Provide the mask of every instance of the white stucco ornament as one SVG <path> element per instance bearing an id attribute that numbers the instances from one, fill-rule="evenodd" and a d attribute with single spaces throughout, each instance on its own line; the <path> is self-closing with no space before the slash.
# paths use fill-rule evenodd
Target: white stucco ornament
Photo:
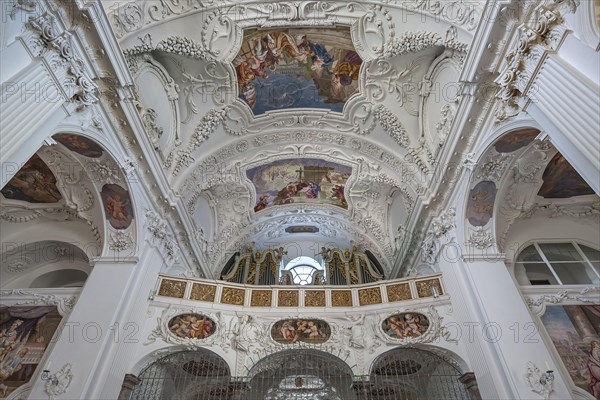
<path id="1" fill-rule="evenodd" d="M 71 365 L 72 364 L 68 363 L 63 366 L 59 372 L 55 374 L 51 380 L 47 381 L 45 387 L 45 391 L 48 396 L 50 400 L 54 400 L 56 397 L 66 393 L 67 390 L 73 378 L 73 375 L 71 371 Z"/>

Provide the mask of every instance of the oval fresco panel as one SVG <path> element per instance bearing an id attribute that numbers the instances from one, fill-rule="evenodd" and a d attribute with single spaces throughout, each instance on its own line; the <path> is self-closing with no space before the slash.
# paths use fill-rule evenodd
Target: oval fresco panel
<path id="1" fill-rule="evenodd" d="M 199 339 L 204 339 L 215 333 L 216 325 L 212 319 L 204 315 L 191 313 L 174 316 L 169 322 L 168 327 L 171 333 L 180 338 Z"/>
<path id="2" fill-rule="evenodd" d="M 86 157 L 95 158 L 100 158 L 103 154 L 103 150 L 98 144 L 91 140 L 85 137 L 79 135 L 69 134 L 58 134 L 53 136 L 53 139 L 60 143 L 66 147 L 70 150 Z"/>
<path id="3" fill-rule="evenodd" d="M 327 341 L 331 335 L 331 329 L 328 323 L 324 321 L 315 319 L 287 319 L 276 322 L 271 329 L 271 336 L 277 343 L 288 344 L 299 342 L 314 343 L 322 343 Z"/>
<path id="4" fill-rule="evenodd" d="M 491 218 L 493 214 L 493 208 L 497 189 L 495 183 L 490 181 L 481 181 L 470 191 L 467 206 L 466 216 L 471 225 L 476 226 L 485 226 Z"/>
<path id="5" fill-rule="evenodd" d="M 101 196 L 103 201 L 106 217 L 109 221 L 112 227 L 116 229 L 127 229 L 133 220 L 133 208 L 128 191 L 124 189 L 120 186 L 115 184 L 106 184 L 102 187 Z"/>
<path id="6" fill-rule="evenodd" d="M 395 339 L 411 339 L 419 337 L 427 331 L 430 324 L 428 318 L 423 314 L 411 312 L 402 313 L 393 315 L 385 319 L 382 323 L 382 328 L 385 333 Z"/>

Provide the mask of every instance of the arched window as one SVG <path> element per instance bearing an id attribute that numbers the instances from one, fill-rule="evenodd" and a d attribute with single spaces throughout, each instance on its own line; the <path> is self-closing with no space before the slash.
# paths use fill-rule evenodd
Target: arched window
<path id="1" fill-rule="evenodd" d="M 521 276 L 519 283 L 526 285 L 558 285 L 581 284 L 600 284 L 600 251 L 575 242 L 557 243 L 542 243 L 534 242 L 519 253 L 515 265 L 516 276 Z"/>
<path id="2" fill-rule="evenodd" d="M 319 262 L 312 258 L 307 256 L 300 256 L 287 263 L 283 269 L 283 271 L 291 271 L 293 285 L 309 285 L 313 284 L 317 271 L 324 271 L 323 266 Z"/>

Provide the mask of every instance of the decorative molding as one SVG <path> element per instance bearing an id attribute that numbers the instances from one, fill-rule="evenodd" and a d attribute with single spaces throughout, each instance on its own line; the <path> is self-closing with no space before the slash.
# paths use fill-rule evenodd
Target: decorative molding
<path id="1" fill-rule="evenodd" d="M 64 316 L 70 313 L 76 302 L 78 296 L 70 295 L 51 294 L 39 293 L 31 290 L 21 289 L 14 289 L 10 290 L 0 290 L 0 296 L 5 304 L 10 304 L 11 306 L 52 305 L 56 306 L 59 313 Z"/>
<path id="2" fill-rule="evenodd" d="M 152 242 L 157 241 L 165 252 L 163 255 L 168 263 L 173 263 L 177 261 L 180 248 L 174 236 L 170 231 L 167 222 L 160 217 L 159 214 L 151 210 L 146 210 L 145 214 L 146 218 L 146 228 L 150 233 L 152 238 Z"/>
<path id="3" fill-rule="evenodd" d="M 440 119 L 436 126 L 436 131 L 441 145 L 443 145 L 449 134 L 455 117 L 455 106 L 447 102 L 442 108 L 440 112 Z"/>
<path id="4" fill-rule="evenodd" d="M 600 288 L 591 286 L 576 290 L 572 289 L 566 289 L 560 290 L 554 294 L 545 294 L 536 296 L 534 295 L 526 295 L 525 300 L 527 305 L 532 312 L 539 316 L 543 315 L 548 304 L 556 305 L 565 302 L 573 302 L 593 304 L 598 303 L 598 295 L 600 295 Z"/>
<path id="5" fill-rule="evenodd" d="M 529 361 L 527 364 L 526 369 L 525 378 L 532 391 L 547 400 L 552 392 L 554 391 L 553 384 L 554 386 L 554 377 L 552 371 L 547 371 L 543 374 L 539 369 L 533 362 Z"/>
<path id="6" fill-rule="evenodd" d="M 28 26 L 39 34 L 44 47 L 57 53 L 68 66 L 68 71 L 73 77 L 69 83 L 78 88 L 76 92 L 71 95 L 71 100 L 75 100 L 79 102 L 82 109 L 98 102 L 99 88 L 88 75 L 84 69 L 85 64 L 82 58 L 77 55 L 77 51 L 73 48 L 72 35 L 68 32 L 62 31 L 55 22 L 55 17 L 46 12 L 43 14 L 29 19 Z"/>
<path id="7" fill-rule="evenodd" d="M 491 232 L 487 230 L 482 227 L 482 228 L 476 230 L 472 232 L 467 242 L 470 245 L 478 249 L 483 250 L 494 246 L 495 242 L 494 236 Z"/>
<path id="8" fill-rule="evenodd" d="M 123 252 L 127 250 L 135 247 L 135 242 L 130 232 L 124 232 L 120 230 L 110 235 L 109 242 L 109 248 L 116 252 Z"/>
<path id="9" fill-rule="evenodd" d="M 223 109 L 214 109 L 210 110 L 207 114 L 203 116 L 200 122 L 194 131 L 191 142 L 191 149 L 193 150 L 200 146 L 203 142 L 209 139 L 210 135 L 214 132 L 218 125 L 222 123 L 226 117 L 228 112 L 228 107 Z"/>
<path id="10" fill-rule="evenodd" d="M 411 0 L 402 2 L 402 6 L 409 9 L 425 13 L 444 20 L 451 19 L 452 23 L 460 26 L 470 31 L 475 30 L 482 16 L 482 4 L 476 1 L 462 0 L 428 1 L 418 0 Z"/>
<path id="11" fill-rule="evenodd" d="M 561 13 L 561 5 L 566 4 L 564 0 L 560 0 L 540 5 L 535 9 L 531 18 L 518 28 L 516 39 L 511 45 L 511 49 L 505 57 L 504 66 L 495 82 L 499 87 L 496 96 L 499 100 L 495 114 L 497 121 L 503 121 L 518 114 L 523 106 L 527 101 L 526 97 L 533 83 L 538 72 L 545 61 L 546 55 L 550 52 L 556 51 L 562 42 L 567 32 Z M 568 12 L 573 12 L 579 4 L 579 0 L 569 0 Z"/>
<path id="12" fill-rule="evenodd" d="M 62 395 L 66 393 L 70 385 L 73 378 L 73 374 L 71 371 L 71 364 L 67 363 L 55 374 L 51 375 L 53 379 L 51 379 L 45 383 L 44 389 L 50 400 L 54 400 L 58 396 Z"/>
<path id="13" fill-rule="evenodd" d="M 423 241 L 421 248 L 422 254 L 422 262 L 429 264 L 434 264 L 443 245 L 442 240 L 448 236 L 449 231 L 455 227 L 456 210 L 452 208 L 433 219 Z"/>
<path id="14" fill-rule="evenodd" d="M 28 257 L 23 257 L 16 259 L 9 262 L 6 266 L 6 270 L 10 273 L 20 273 L 27 269 L 29 267 L 34 263 L 34 260 Z"/>
<path id="15" fill-rule="evenodd" d="M 140 115 L 142 122 L 147 134 L 153 145 L 156 150 L 158 150 L 159 141 L 163 133 L 163 128 L 157 125 L 157 121 L 158 115 L 156 111 L 151 108 L 142 108 Z"/>
<path id="16" fill-rule="evenodd" d="M 408 135 L 406 130 L 403 126 L 398 118 L 388 109 L 383 105 L 374 106 L 373 115 L 375 120 L 379 122 L 382 127 L 394 140 L 397 144 L 404 148 L 408 147 L 409 143 Z"/>
<path id="17" fill-rule="evenodd" d="M 213 58 L 208 51 L 201 45 L 188 38 L 179 36 L 168 36 L 166 39 L 161 41 L 157 44 L 156 49 L 168 53 L 181 55 L 201 60 L 208 60 Z"/>

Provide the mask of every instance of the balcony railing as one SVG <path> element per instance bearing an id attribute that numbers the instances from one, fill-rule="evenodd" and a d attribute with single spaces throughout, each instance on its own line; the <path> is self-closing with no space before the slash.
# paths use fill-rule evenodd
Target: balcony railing
<path id="1" fill-rule="evenodd" d="M 414 301 L 420 299 L 429 299 L 446 295 L 440 274 L 421 277 L 382 281 L 376 283 L 348 286 L 266 286 L 244 285 L 220 281 L 184 278 L 164 275 L 160 275 L 157 283 L 156 296 L 202 302 L 207 302 L 227 305 L 251 307 L 320 307 L 324 308 L 373 306 L 379 304 Z"/>

